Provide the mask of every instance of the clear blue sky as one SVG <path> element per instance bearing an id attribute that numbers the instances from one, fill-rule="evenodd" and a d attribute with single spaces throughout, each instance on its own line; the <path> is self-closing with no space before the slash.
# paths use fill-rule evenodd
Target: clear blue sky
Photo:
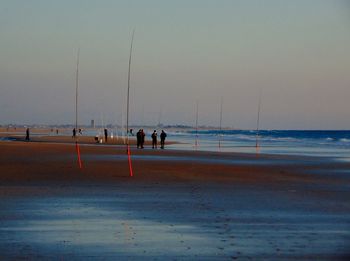
<path id="1" fill-rule="evenodd" d="M 125 109 L 125 101 L 127 82 L 128 55 L 132 29 L 136 29 L 135 36 L 131 86 L 131 123 L 146 124 L 157 123 L 161 111 L 161 121 L 166 124 L 194 124 L 195 102 L 199 101 L 199 124 L 218 125 L 219 117 L 220 99 L 223 95 L 223 125 L 238 128 L 255 128 L 259 91 L 262 87 L 261 127 L 268 129 L 350 129 L 350 1 L 297 0 L 293 1 L 245 1 L 217 0 L 144 1 L 30 0 L 0 0 L 0 124 L 15 123 L 40 123 L 57 124 L 74 122 L 75 66 L 77 48 L 81 47 L 80 80 L 80 102 L 79 106 L 80 122 L 86 124 L 92 119 L 99 122 L 103 116 L 105 122 L 120 123 Z"/>

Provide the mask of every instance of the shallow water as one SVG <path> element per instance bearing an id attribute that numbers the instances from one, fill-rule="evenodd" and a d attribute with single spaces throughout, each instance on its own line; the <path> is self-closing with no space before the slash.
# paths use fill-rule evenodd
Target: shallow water
<path id="1" fill-rule="evenodd" d="M 259 153 L 276 154 L 313 156 L 334 157 L 350 160 L 350 131 L 294 131 L 262 130 L 259 133 L 258 145 L 259 144 Z M 246 130 L 225 130 L 221 132 L 218 130 L 203 130 L 198 132 L 192 131 L 184 130 L 172 132 L 168 135 L 168 139 L 178 141 L 186 144 L 178 144 L 170 145 L 169 148 L 192 150 L 197 149 L 197 150 L 230 152 L 257 153 L 256 142 L 256 131 Z M 199 144 L 198 148 L 194 146 L 196 138 L 196 136 Z M 219 139 L 222 142 L 219 148 Z"/>
<path id="2" fill-rule="evenodd" d="M 22 258 L 59 260 L 63 259 L 80 260 L 101 258 L 109 260 L 132 259 L 160 260 L 169 259 L 203 260 L 254 259 L 271 260 L 292 259 L 307 260 L 311 258 L 330 260 L 335 257 L 347 257 L 350 240 L 350 207 L 333 200 L 319 201 L 318 197 L 306 196 L 303 188 L 288 188 L 277 190 L 223 185 L 173 184 L 135 184 L 131 182 L 125 182 L 109 186 L 52 187 L 54 194 L 45 196 L 9 197 L 0 202 L 0 256 L 5 259 L 18 259 Z M 39 186 L 32 189 L 36 191 L 41 190 Z"/>
<path id="3" fill-rule="evenodd" d="M 329 158 L 314 158 L 310 157 L 306 158 L 271 158 L 259 157 L 259 154 L 255 157 L 221 157 L 218 154 L 216 157 L 203 155 L 188 156 L 186 155 L 182 156 L 162 155 L 138 154 L 133 153 L 131 157 L 133 160 L 150 161 L 148 160 L 157 161 L 163 161 L 182 162 L 186 163 L 188 162 L 206 164 L 213 164 L 236 165 L 244 165 L 277 166 L 281 166 L 301 164 L 304 166 L 308 166 L 315 165 L 319 166 L 323 164 L 329 164 L 330 161 Z M 123 155 L 97 154 L 93 155 L 89 154 L 83 156 L 84 160 L 113 161 L 127 161 L 127 155 Z"/>

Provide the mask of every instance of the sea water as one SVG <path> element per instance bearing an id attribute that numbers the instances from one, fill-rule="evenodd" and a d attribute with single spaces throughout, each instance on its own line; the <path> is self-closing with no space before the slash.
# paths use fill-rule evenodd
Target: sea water
<path id="1" fill-rule="evenodd" d="M 177 141 L 182 143 L 167 146 L 172 148 L 191 149 L 210 151 L 237 152 L 252 153 L 257 153 L 256 143 L 258 142 L 258 152 L 272 154 L 280 154 L 314 156 L 320 156 L 333 157 L 350 161 L 350 131 L 346 130 L 262 130 L 258 133 L 254 130 L 198 130 L 198 132 L 193 130 L 180 130 L 168 132 L 167 140 Z M 198 146 L 195 147 L 196 138 Z"/>
<path id="2" fill-rule="evenodd" d="M 166 146 L 167 149 L 199 150 L 206 151 L 238 152 L 241 153 L 257 153 L 278 154 L 307 156 L 328 157 L 350 161 L 350 130 L 260 130 L 257 134 L 256 130 L 226 130 L 211 129 L 209 130 L 201 129 L 197 131 L 192 129 L 184 128 L 172 128 L 170 129 L 164 128 L 167 134 L 166 141 L 174 141 L 178 143 Z M 146 140 L 151 140 L 151 135 L 154 129 L 149 129 L 145 128 Z M 95 135 L 99 132 L 91 131 L 83 132 L 83 135 Z M 110 130 L 116 135 L 122 136 L 124 134 L 115 130 Z M 160 128 L 157 133 L 160 134 Z M 197 139 L 197 147 L 195 145 Z M 256 145 L 258 142 L 258 150 Z"/>

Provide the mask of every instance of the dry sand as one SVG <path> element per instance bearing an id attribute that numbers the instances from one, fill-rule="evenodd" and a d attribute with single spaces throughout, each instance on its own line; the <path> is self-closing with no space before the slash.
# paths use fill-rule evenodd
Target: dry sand
<path id="1" fill-rule="evenodd" d="M 227 260 L 347 260 L 350 256 L 350 187 L 349 164 L 320 158 L 226 153 L 177 151 L 173 150 L 132 149 L 134 177 L 129 177 L 125 146 L 95 144 L 83 139 L 79 141 L 90 143 L 81 145 L 83 169 L 78 168 L 75 150 L 71 137 L 45 137 L 34 139 L 41 142 L 0 142 L 0 260 L 11 260 L 21 259 L 70 260 L 102 259 L 107 260 L 134 259 Z"/>

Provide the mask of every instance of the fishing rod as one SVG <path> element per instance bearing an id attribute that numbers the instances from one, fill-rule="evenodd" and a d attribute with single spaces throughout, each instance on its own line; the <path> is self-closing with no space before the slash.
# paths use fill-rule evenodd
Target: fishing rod
<path id="1" fill-rule="evenodd" d="M 124 124 L 124 109 L 123 110 L 122 108 L 121 119 L 121 137 L 122 135 L 123 144 L 126 145 L 126 134 L 124 132 L 125 125 Z M 124 106 L 123 104 L 123 109 L 124 107 Z"/>
<path id="2" fill-rule="evenodd" d="M 103 143 L 104 129 L 105 129 L 104 120 L 104 116 L 102 112 L 100 112 L 101 123 L 101 127 L 99 133 L 100 134 L 99 137 L 100 140 L 98 141 L 101 143 Z"/>
<path id="3" fill-rule="evenodd" d="M 220 104 L 220 114 L 219 129 L 219 149 L 221 148 L 222 128 L 222 119 L 223 103 L 223 97 L 221 97 Z"/>
<path id="4" fill-rule="evenodd" d="M 129 59 L 128 76 L 127 94 L 127 114 L 126 125 L 127 143 L 128 148 L 126 149 L 129 149 L 129 112 L 130 90 L 130 80 L 131 62 L 133 46 L 134 32 L 133 30 L 132 36 L 130 50 Z"/>
<path id="5" fill-rule="evenodd" d="M 127 137 L 126 140 L 128 159 L 129 167 L 129 173 L 132 178 L 133 175 L 131 159 L 130 151 L 129 136 L 129 113 L 130 87 L 130 80 L 131 62 L 133 46 L 133 43 L 135 30 L 133 30 L 131 41 L 129 58 L 128 77 L 127 96 L 127 110 L 126 133 Z"/>
<path id="6" fill-rule="evenodd" d="M 79 168 L 82 169 L 82 164 L 80 154 L 80 148 L 79 146 L 77 133 L 78 129 L 78 95 L 79 77 L 79 66 L 80 52 L 80 48 L 78 48 L 77 57 L 76 76 L 76 86 L 75 108 L 75 142 Z"/>
<path id="7" fill-rule="evenodd" d="M 198 101 L 196 101 L 196 118 L 195 125 L 196 123 L 195 131 L 196 129 L 195 140 L 195 147 L 197 150 L 198 142 Z"/>
<path id="8" fill-rule="evenodd" d="M 156 126 L 160 127 L 161 125 L 162 112 L 162 108 L 161 106 L 159 110 L 158 121 L 158 125 Z"/>
<path id="9" fill-rule="evenodd" d="M 259 128 L 260 116 L 261 104 L 262 90 L 261 88 L 259 94 L 258 109 L 258 115 L 257 119 L 256 132 L 256 148 L 260 147 L 259 146 Z"/>

